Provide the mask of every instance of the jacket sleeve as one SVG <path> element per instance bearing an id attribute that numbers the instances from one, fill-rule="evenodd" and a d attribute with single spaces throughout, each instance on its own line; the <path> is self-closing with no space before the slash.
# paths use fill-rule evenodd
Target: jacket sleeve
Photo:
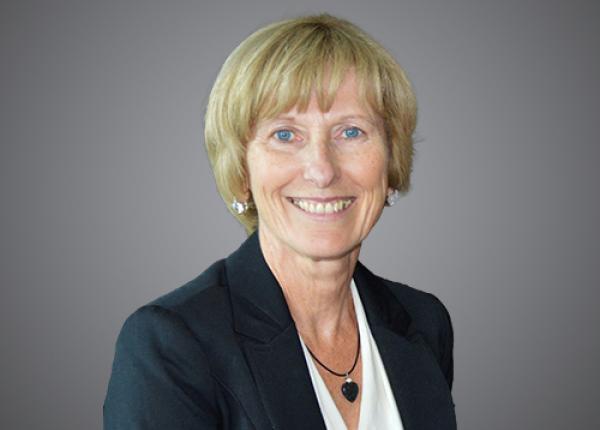
<path id="1" fill-rule="evenodd" d="M 105 430 L 159 430 L 216 429 L 220 427 L 215 394 L 215 382 L 211 376 L 205 356 L 198 342 L 185 323 L 176 313 L 156 305 L 150 305 L 139 309 L 126 320 L 117 341 L 114 362 L 103 409 Z"/>

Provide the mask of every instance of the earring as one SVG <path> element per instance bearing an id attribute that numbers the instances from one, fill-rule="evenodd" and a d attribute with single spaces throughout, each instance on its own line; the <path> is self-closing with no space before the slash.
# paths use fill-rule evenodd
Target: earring
<path id="1" fill-rule="evenodd" d="M 389 188 L 386 199 L 387 206 L 392 206 L 396 203 L 397 203 L 400 198 L 400 192 L 396 189 Z"/>
<path id="2" fill-rule="evenodd" d="M 234 212 L 239 215 L 244 214 L 251 207 L 253 207 L 253 203 L 248 201 L 244 202 L 236 201 L 238 200 L 234 197 L 231 207 Z"/>

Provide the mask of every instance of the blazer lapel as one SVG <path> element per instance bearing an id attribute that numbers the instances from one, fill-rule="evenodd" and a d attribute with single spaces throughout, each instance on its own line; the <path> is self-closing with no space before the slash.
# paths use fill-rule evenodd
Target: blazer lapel
<path id="1" fill-rule="evenodd" d="M 234 329 L 239 336 L 241 347 L 245 355 L 259 394 L 274 429 L 326 429 L 314 391 L 298 335 L 280 287 L 267 265 L 261 252 L 257 233 L 253 233 L 239 249 L 226 260 L 226 275 L 230 290 L 234 325 Z"/>
<path id="2" fill-rule="evenodd" d="M 381 280 L 366 269 L 359 262 L 353 276 L 362 301 L 372 334 L 375 340 L 387 374 L 405 430 L 433 430 L 456 429 L 454 410 L 447 382 L 428 346 L 413 325 L 409 314 L 389 289 Z"/>
<path id="3" fill-rule="evenodd" d="M 260 247 L 256 231 L 241 247 L 226 260 L 226 275 L 230 293 L 234 326 L 258 393 L 273 429 L 325 429 L 324 423 L 297 333 L 281 289 L 264 259 Z M 386 285 L 358 262 L 354 279 L 393 392 L 405 430 L 452 430 L 456 428 L 450 390 L 433 354 L 413 324 L 410 315 Z"/>

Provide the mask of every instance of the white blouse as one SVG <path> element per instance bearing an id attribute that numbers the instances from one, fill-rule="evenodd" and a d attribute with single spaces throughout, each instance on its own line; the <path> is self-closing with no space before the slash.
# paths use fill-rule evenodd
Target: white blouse
<path id="1" fill-rule="evenodd" d="M 362 303 L 353 280 L 351 281 L 351 289 L 361 341 L 362 381 L 360 388 L 362 392 L 358 430 L 374 430 L 403 429 L 402 423 L 383 363 L 368 324 Z M 300 336 L 302 346 L 312 382 L 325 423 L 328 430 L 346 430 L 347 428 L 337 407 L 316 367 L 317 365 L 313 360 Z M 340 376 L 340 388 L 344 380 Z"/>

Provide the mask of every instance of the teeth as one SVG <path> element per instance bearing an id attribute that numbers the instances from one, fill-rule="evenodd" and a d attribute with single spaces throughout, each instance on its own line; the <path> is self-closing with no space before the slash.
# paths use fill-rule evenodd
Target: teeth
<path id="1" fill-rule="evenodd" d="M 295 199 L 291 201 L 297 206 L 306 212 L 310 213 L 319 214 L 330 214 L 335 213 L 341 211 L 345 209 L 352 203 L 351 199 L 338 200 L 334 202 L 320 203 L 322 202 L 316 203 L 299 199 Z"/>

